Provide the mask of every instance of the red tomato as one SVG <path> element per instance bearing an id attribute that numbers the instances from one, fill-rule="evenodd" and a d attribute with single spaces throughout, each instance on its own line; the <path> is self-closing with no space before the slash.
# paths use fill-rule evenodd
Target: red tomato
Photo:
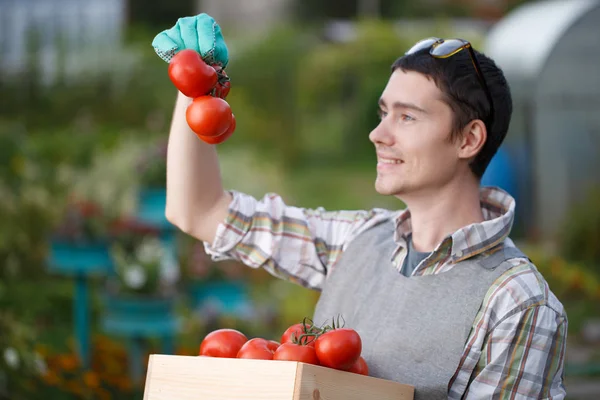
<path id="1" fill-rule="evenodd" d="M 362 347 L 362 342 L 360 336 L 355 330 L 347 328 L 342 328 L 329 331 L 319 336 L 315 343 L 315 349 L 321 365 L 336 369 L 347 370 L 355 364 L 361 355 Z"/>
<path id="2" fill-rule="evenodd" d="M 283 334 L 281 338 L 281 343 L 294 343 L 298 343 L 299 338 L 304 334 L 309 333 L 316 333 L 316 328 L 311 328 L 309 325 L 306 330 L 303 323 L 297 323 L 287 328 Z M 302 345 L 307 345 L 313 347 L 315 346 L 315 341 L 314 337 L 307 336 L 302 339 Z"/>
<path id="3" fill-rule="evenodd" d="M 212 137 L 224 134 L 231 126 L 233 117 L 230 106 L 225 100 L 209 96 L 201 96 L 194 99 L 188 107 L 186 111 L 186 120 L 192 131 L 201 136 L 208 137 Z"/>
<path id="4" fill-rule="evenodd" d="M 230 81 L 228 76 L 224 69 L 220 65 L 213 64 L 212 67 L 217 73 L 218 77 L 218 81 L 214 89 L 213 94 L 214 96 L 219 97 L 223 99 L 226 99 L 231 87 Z"/>
<path id="5" fill-rule="evenodd" d="M 319 365 L 319 360 L 313 347 L 300 345 L 287 342 L 289 343 L 283 343 L 275 352 L 273 356 L 273 360 L 277 360 L 296 361 L 305 363 L 310 364 Z"/>
<path id="6" fill-rule="evenodd" d="M 211 66 L 217 73 L 220 76 L 224 74 L 225 74 L 226 77 L 226 74 L 224 70 L 221 65 L 217 64 L 211 64 Z"/>
<path id="7" fill-rule="evenodd" d="M 191 49 L 184 49 L 176 54 L 170 61 L 168 69 L 168 73 L 171 80 L 178 90 L 187 96 L 193 98 L 207 94 L 216 86 L 218 79 L 217 72 L 202 60 L 201 54 Z"/>
<path id="8" fill-rule="evenodd" d="M 219 329 L 208 334 L 203 340 L 200 346 L 199 355 L 206 356 L 228 358 L 235 358 L 241 348 L 248 340 L 244 334 L 234 329 Z"/>
<path id="9" fill-rule="evenodd" d="M 348 371 L 351 372 L 359 374 L 368 376 L 369 372 L 367 363 L 366 362 L 362 356 L 361 356 Z"/>
<path id="10" fill-rule="evenodd" d="M 221 135 L 217 136 L 209 136 L 197 135 L 200 139 L 209 144 L 221 144 L 231 136 L 235 130 L 236 126 L 236 122 L 235 117 L 232 113 L 232 120 L 230 125 L 227 131 Z"/>
<path id="11" fill-rule="evenodd" d="M 269 340 L 267 346 L 269 349 L 273 350 L 273 352 L 277 350 L 280 345 L 280 343 L 276 341 L 272 340 Z"/>
<path id="12" fill-rule="evenodd" d="M 246 342 L 241 348 L 237 354 L 237 358 L 254 359 L 260 359 L 269 360 L 273 359 L 274 350 L 271 341 L 261 338 L 253 338 Z"/>
<path id="13" fill-rule="evenodd" d="M 215 95 L 225 100 L 230 91 L 230 81 L 226 81 L 222 83 L 218 82 L 215 89 Z"/>

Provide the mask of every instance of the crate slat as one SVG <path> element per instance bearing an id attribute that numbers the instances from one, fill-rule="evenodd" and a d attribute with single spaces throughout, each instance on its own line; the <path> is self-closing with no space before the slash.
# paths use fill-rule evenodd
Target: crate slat
<path id="1" fill-rule="evenodd" d="M 144 400 L 196 400 L 200 399 L 237 400 L 355 400 L 363 399 L 396 400 L 413 400 L 415 391 L 412 386 L 312 365 L 288 361 L 275 361 L 163 355 L 150 355 L 144 395 Z"/>

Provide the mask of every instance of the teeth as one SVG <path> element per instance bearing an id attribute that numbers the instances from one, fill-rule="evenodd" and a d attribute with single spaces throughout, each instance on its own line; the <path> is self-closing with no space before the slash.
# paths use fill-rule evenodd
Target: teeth
<path id="1" fill-rule="evenodd" d="M 382 163 L 391 164 L 400 164 L 401 162 L 400 160 L 384 159 L 379 159 L 378 161 Z"/>

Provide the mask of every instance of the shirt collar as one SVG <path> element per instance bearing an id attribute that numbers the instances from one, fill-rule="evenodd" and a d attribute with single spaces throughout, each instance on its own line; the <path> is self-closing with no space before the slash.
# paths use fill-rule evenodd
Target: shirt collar
<path id="1" fill-rule="evenodd" d="M 514 220 L 515 206 L 515 199 L 505 191 L 497 187 L 482 187 L 480 191 L 481 209 L 484 218 L 483 222 L 471 224 L 460 229 L 445 238 L 434 252 L 448 239 L 452 240 L 451 258 L 454 263 L 471 257 L 492 248 L 506 239 L 511 231 Z M 412 230 L 410 211 L 406 209 L 398 214 L 395 219 L 396 229 L 394 235 L 395 243 L 406 243 L 406 239 Z"/>

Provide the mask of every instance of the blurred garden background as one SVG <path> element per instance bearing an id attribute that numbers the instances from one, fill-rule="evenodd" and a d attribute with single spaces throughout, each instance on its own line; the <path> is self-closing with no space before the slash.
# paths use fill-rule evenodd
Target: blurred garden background
<path id="1" fill-rule="evenodd" d="M 174 25 L 178 17 L 207 12 L 220 23 L 230 52 L 231 93 L 227 99 L 236 115 L 237 129 L 231 139 L 218 147 L 225 185 L 261 197 L 267 192 L 279 192 L 289 204 L 332 209 L 399 208 L 398 200 L 377 195 L 374 189 L 375 156 L 367 135 L 377 123 L 376 104 L 394 60 L 417 40 L 427 36 L 464 37 L 505 66 L 515 94 L 515 118 L 505 146 L 490 167 L 483 183 L 499 184 L 518 198 L 514 239 L 527 252 L 566 307 L 570 321 L 566 381 L 573 398 L 593 398 L 594 382 L 600 381 L 600 145 L 598 54 L 600 10 L 599 1 L 433 0 L 354 0 L 342 2 L 307 0 L 0 0 L 0 399 L 141 399 L 148 353 L 195 354 L 205 333 L 224 326 L 240 329 L 248 335 L 278 339 L 285 328 L 311 315 L 318 295 L 234 262 L 212 263 L 204 253 L 202 244 L 172 228 L 164 218 L 165 153 L 176 92 L 167 75 L 167 66 L 154 52 L 150 42 L 157 33 Z M 534 46 L 538 36 L 543 36 L 542 46 Z"/>

